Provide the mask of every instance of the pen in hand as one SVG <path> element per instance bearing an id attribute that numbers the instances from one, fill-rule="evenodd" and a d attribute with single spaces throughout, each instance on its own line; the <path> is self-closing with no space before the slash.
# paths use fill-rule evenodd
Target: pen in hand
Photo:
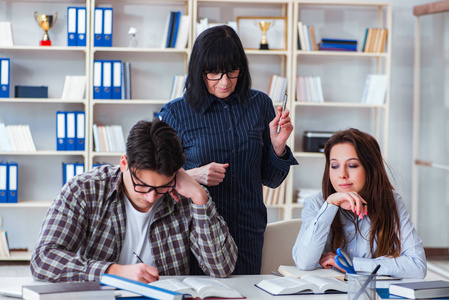
<path id="1" fill-rule="evenodd" d="M 134 256 L 135 255 L 139 262 L 144 264 L 144 263 L 141 258 L 140 258 L 136 252 L 133 252 Z"/>
<path id="2" fill-rule="evenodd" d="M 280 131 L 280 122 L 282 119 L 282 113 L 285 111 L 287 99 L 287 94 L 285 94 L 284 97 L 282 107 L 281 114 L 277 128 L 277 133 L 281 132 Z"/>

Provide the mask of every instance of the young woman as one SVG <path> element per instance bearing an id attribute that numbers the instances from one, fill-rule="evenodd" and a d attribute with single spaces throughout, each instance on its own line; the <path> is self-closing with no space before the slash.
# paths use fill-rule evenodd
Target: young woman
<path id="1" fill-rule="evenodd" d="M 322 192 L 305 200 L 302 216 L 302 225 L 292 252 L 297 268 L 310 271 L 320 265 L 325 268 L 338 267 L 334 260 L 337 248 L 343 248 L 353 260 L 355 270 L 371 272 L 377 265 L 381 266 L 377 273 L 404 278 L 424 278 L 427 270 L 425 255 L 421 240 L 416 231 L 400 195 L 394 189 L 388 178 L 378 143 L 372 136 L 356 129 L 348 129 L 334 134 L 327 142 L 324 149 L 326 160 L 322 184 Z"/>

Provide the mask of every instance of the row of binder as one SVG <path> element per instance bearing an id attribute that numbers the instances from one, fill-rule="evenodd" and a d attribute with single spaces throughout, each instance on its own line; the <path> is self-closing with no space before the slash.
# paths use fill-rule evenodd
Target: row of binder
<path id="1" fill-rule="evenodd" d="M 17 199 L 18 185 L 18 164 L 14 162 L 0 162 L 0 203 L 17 203 L 18 197 Z"/>
<path id="2" fill-rule="evenodd" d="M 86 46 L 86 7 L 68 7 L 67 12 L 67 32 L 68 38 L 67 40 L 68 46 Z"/>
<path id="3" fill-rule="evenodd" d="M 0 98 L 9 98 L 10 96 L 10 59 L 8 58 L 0 58 Z"/>
<path id="4" fill-rule="evenodd" d="M 68 181 L 72 178 L 83 173 L 84 173 L 85 169 L 84 164 L 80 163 L 63 163 L 63 185 L 65 185 L 67 181 Z"/>
<path id="5" fill-rule="evenodd" d="M 112 47 L 113 15 L 113 8 L 100 8 L 96 7 L 94 11 L 94 47 Z"/>
<path id="6" fill-rule="evenodd" d="M 85 111 L 56 111 L 56 129 L 57 151 L 85 151 Z"/>
<path id="7" fill-rule="evenodd" d="M 122 92 L 122 84 L 126 83 L 124 68 L 124 64 L 119 60 L 94 60 L 93 73 L 93 88 L 94 86 L 93 97 L 95 99 L 123 99 L 125 98 Z"/>

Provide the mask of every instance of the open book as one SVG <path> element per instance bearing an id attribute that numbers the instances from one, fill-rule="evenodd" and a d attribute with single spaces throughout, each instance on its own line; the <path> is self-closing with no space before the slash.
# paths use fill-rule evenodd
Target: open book
<path id="1" fill-rule="evenodd" d="M 305 271 L 297 269 L 296 266 L 292 266 L 280 265 L 278 269 L 278 272 L 283 275 L 286 276 L 292 277 L 301 278 L 306 275 L 313 275 L 323 277 L 331 278 L 335 278 L 341 281 L 344 281 L 345 277 L 345 273 L 343 273 L 339 271 L 334 269 L 330 269 L 318 268 L 314 270 L 309 271 Z"/>
<path id="2" fill-rule="evenodd" d="M 281 277 L 263 280 L 255 285 L 259 288 L 273 295 L 287 295 L 292 294 L 313 293 L 317 294 L 328 293 L 345 293 L 349 290 L 347 284 L 335 278 L 329 278 L 312 275 L 305 275 L 300 279 L 293 277 Z"/>
<path id="3" fill-rule="evenodd" d="M 210 278 L 206 278 L 188 277 L 181 282 L 180 280 L 171 278 L 172 279 L 163 279 L 155 282 L 149 283 L 149 285 L 164 289 L 173 291 L 189 295 L 193 298 L 206 298 L 210 297 L 219 298 L 246 298 L 237 291 L 216 280 Z"/>

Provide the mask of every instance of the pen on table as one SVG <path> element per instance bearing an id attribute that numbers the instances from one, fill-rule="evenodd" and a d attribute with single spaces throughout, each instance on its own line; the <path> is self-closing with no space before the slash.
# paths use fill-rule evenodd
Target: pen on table
<path id="1" fill-rule="evenodd" d="M 285 111 L 287 99 L 287 94 L 285 94 L 284 97 L 282 105 L 281 116 L 279 120 L 279 122 L 277 128 L 277 133 L 281 132 L 280 131 L 280 122 L 282 119 L 282 113 Z"/>
<path id="2" fill-rule="evenodd" d="M 134 256 L 135 255 L 139 262 L 144 264 L 144 263 L 141 258 L 140 258 L 136 252 L 133 252 Z"/>

